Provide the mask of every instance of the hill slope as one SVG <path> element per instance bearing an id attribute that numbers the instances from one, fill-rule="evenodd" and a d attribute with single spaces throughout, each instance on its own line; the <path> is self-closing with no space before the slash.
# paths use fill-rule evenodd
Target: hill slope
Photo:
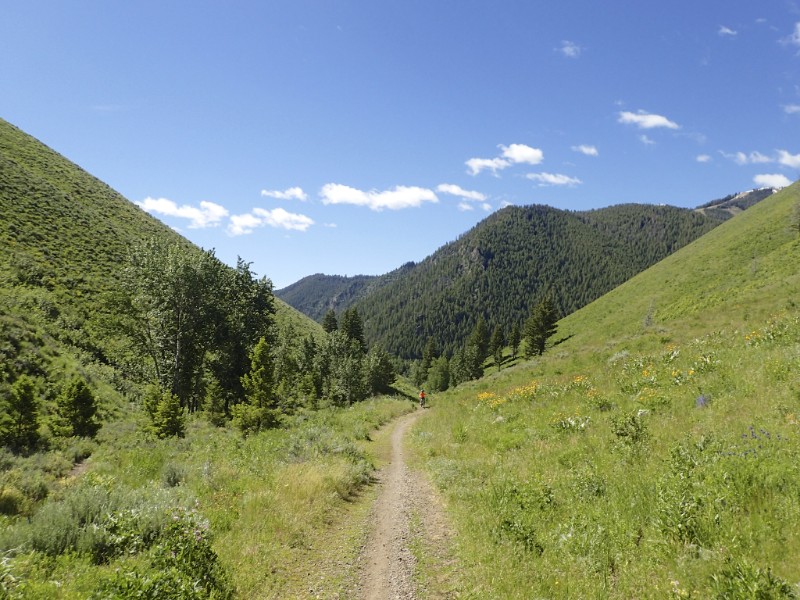
<path id="1" fill-rule="evenodd" d="M 0 296 L 0 384 L 4 375 L 11 381 L 20 373 L 43 375 L 50 370 L 59 355 L 71 365 L 70 370 L 107 371 L 103 378 L 110 381 L 116 377 L 107 367 L 117 359 L 120 348 L 112 327 L 114 316 L 105 300 L 116 290 L 122 270 L 128 262 L 130 250 L 143 240 L 154 238 L 163 242 L 184 244 L 189 252 L 200 251 L 181 236 L 137 207 L 111 188 L 59 154 L 7 122 L 0 119 Z M 280 301 L 276 306 L 279 320 L 292 320 L 296 330 L 318 332 L 319 326 Z"/>
<path id="2" fill-rule="evenodd" d="M 469 334 L 482 314 L 491 328 L 498 325 L 508 332 L 514 323 L 523 322 L 536 302 L 551 293 L 562 315 L 573 312 L 717 225 L 719 221 L 688 210 L 665 206 L 623 205 L 587 212 L 569 212 L 545 206 L 507 207 L 492 215 L 455 241 L 444 246 L 422 262 L 409 268 L 392 282 L 378 287 L 355 304 L 363 318 L 366 337 L 372 343 L 383 345 L 390 352 L 406 357 L 419 356 L 428 338 L 432 337 L 443 351 L 453 351 Z"/>
<path id="3" fill-rule="evenodd" d="M 800 585 L 800 546 L 792 532 L 800 515 L 800 312 L 800 239 L 789 218 L 800 203 L 800 183 L 768 198 L 559 322 L 559 337 L 568 338 L 541 357 L 439 395 L 414 436 L 420 459 L 440 488 L 456 526 L 462 590 L 478 597 L 520 599 L 534 597 L 742 598 L 749 597 L 795 598 Z"/>

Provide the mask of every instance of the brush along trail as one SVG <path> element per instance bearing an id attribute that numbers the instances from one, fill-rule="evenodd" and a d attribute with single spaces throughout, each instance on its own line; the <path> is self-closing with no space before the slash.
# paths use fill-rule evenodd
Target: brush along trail
<path id="1" fill-rule="evenodd" d="M 398 419 L 390 434 L 390 461 L 377 473 L 380 489 L 369 519 L 370 532 L 359 560 L 360 572 L 359 597 L 365 600 L 386 600 L 449 597 L 448 568 L 452 563 L 447 552 L 452 535 L 446 521 L 441 504 L 432 487 L 423 474 L 410 468 L 406 463 L 404 439 L 411 426 L 423 414 L 423 410 L 417 410 Z M 426 563 L 423 570 L 417 563 L 418 557 Z"/>

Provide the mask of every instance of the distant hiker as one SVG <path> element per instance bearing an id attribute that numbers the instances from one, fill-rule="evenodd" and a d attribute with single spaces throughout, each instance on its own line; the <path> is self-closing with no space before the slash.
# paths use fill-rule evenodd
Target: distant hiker
<path id="1" fill-rule="evenodd" d="M 419 394 L 419 398 L 420 406 L 424 408 L 425 404 L 426 395 L 424 389 L 421 389 Z"/>

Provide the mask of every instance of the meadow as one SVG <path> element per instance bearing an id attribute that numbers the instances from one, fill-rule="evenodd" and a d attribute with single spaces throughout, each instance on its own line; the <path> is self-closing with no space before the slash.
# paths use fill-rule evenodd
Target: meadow
<path id="1" fill-rule="evenodd" d="M 341 566 L 354 563 L 364 539 L 373 471 L 380 458 L 368 443 L 377 428 L 414 407 L 408 400 L 382 396 L 344 409 L 334 408 L 298 413 L 285 427 L 246 437 L 233 428 L 216 428 L 200 418 L 191 419 L 184 438 L 163 440 L 148 434 L 135 415 L 105 426 L 85 473 L 67 473 L 29 520 L 3 518 L 0 524 L 0 546 L 4 550 L 0 564 L 0 598 L 209 597 L 283 598 L 309 596 L 316 587 L 335 594 L 351 585 L 358 574 Z"/>
<path id="2" fill-rule="evenodd" d="M 469 598 L 786 598 L 800 595 L 800 541 L 795 534 L 800 517 L 800 318 L 797 268 L 800 244 L 787 219 L 799 193 L 795 186 L 719 228 L 560 323 L 557 343 L 540 359 L 516 365 L 438 396 L 412 437 L 418 460 L 442 491 L 459 537 L 456 553 L 461 563 L 460 595 Z"/>

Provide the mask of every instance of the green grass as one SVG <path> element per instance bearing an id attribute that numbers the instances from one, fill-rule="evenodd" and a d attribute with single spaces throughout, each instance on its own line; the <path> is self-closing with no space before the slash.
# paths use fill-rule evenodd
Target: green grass
<path id="1" fill-rule="evenodd" d="M 86 598 L 115 579 L 117 571 L 151 579 L 158 573 L 153 557 L 166 524 L 177 509 L 207 527 L 216 556 L 239 598 L 304 597 L 311 582 L 328 592 L 351 586 L 355 573 L 338 567 L 340 560 L 354 561 L 363 542 L 375 457 L 368 442 L 378 427 L 413 408 L 409 401 L 387 397 L 366 401 L 347 409 L 330 409 L 296 415 L 288 426 L 244 438 L 231 428 L 214 428 L 200 419 L 192 420 L 185 439 L 164 441 L 141 433 L 135 420 L 120 421 L 103 432 L 87 475 L 64 479 L 60 488 L 37 511 L 29 523 L 22 519 L 7 522 L 0 539 L 0 549 L 5 557 L 0 573 L 13 597 Z M 96 560 L 101 551 L 106 559 Z"/>
<path id="2" fill-rule="evenodd" d="M 631 598 L 785 597 L 800 585 L 800 543 L 794 533 L 800 514 L 800 316 L 798 306 L 800 240 L 788 228 L 788 214 L 800 195 L 796 185 L 754 207 L 560 323 L 558 337 L 568 338 L 537 360 L 512 367 L 439 396 L 432 411 L 421 420 L 413 435 L 417 455 L 445 496 L 456 528 L 463 580 L 461 592 L 467 598 L 596 597 Z M 743 596 L 745 589 L 767 590 L 763 596 Z"/>

